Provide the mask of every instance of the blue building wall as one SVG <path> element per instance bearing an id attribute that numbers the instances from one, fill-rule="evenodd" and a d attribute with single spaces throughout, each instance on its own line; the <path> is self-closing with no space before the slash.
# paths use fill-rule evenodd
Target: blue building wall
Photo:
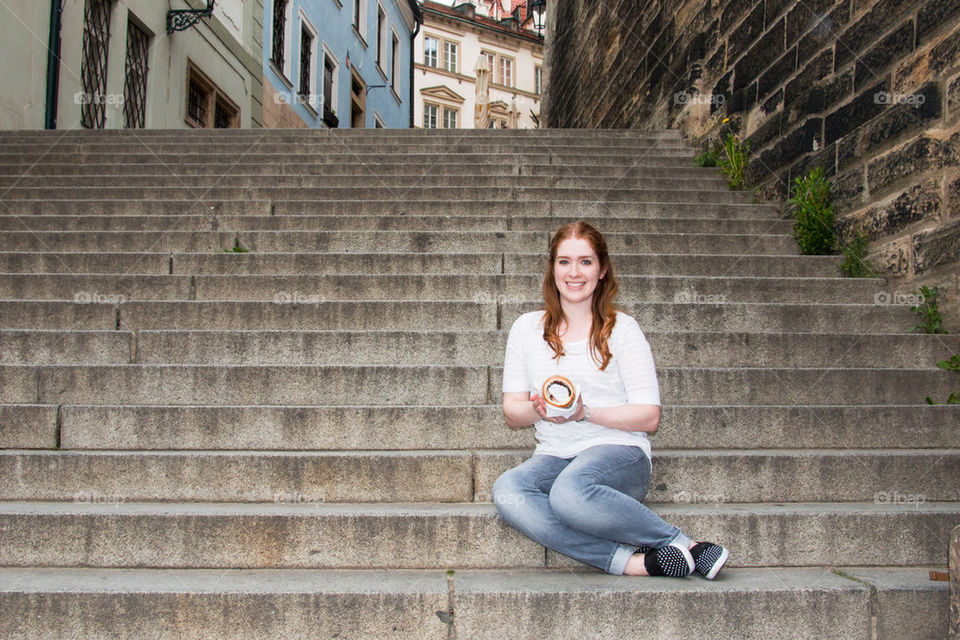
<path id="1" fill-rule="evenodd" d="M 288 103 L 309 127 L 323 127 L 323 58 L 325 48 L 337 62 L 337 90 L 332 107 L 338 117 L 340 129 L 351 127 L 351 68 L 359 74 L 367 88 L 364 128 L 375 128 L 375 115 L 379 115 L 386 128 L 410 128 L 412 107 L 410 95 L 412 36 L 416 27 L 409 24 L 398 4 L 408 5 L 408 0 L 379 0 L 387 15 L 386 59 L 382 75 L 377 66 L 377 32 L 378 0 L 361 0 L 366 7 L 365 24 L 365 42 L 358 37 L 353 27 L 354 0 L 288 0 L 290 17 L 285 44 L 285 56 L 289 56 L 289 74 L 285 79 L 272 63 L 273 41 L 274 0 L 264 0 L 264 28 L 263 61 L 264 77 L 280 95 L 279 99 Z M 317 35 L 317 70 L 312 91 L 312 110 L 298 99 L 300 68 L 302 21 L 304 17 Z M 399 60 L 395 91 L 391 84 L 394 68 L 391 41 L 394 31 L 399 39 Z"/>

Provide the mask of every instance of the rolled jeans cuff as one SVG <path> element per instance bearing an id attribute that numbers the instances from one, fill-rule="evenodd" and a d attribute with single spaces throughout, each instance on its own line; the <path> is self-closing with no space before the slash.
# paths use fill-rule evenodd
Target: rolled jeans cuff
<path id="1" fill-rule="evenodd" d="M 615 551 L 610 562 L 607 572 L 614 575 L 623 575 L 627 564 L 629 560 L 636 552 L 636 547 L 620 544 Z"/>
<path id="2" fill-rule="evenodd" d="M 681 531 L 667 544 L 673 545 L 680 546 L 684 548 L 689 548 L 692 541 L 686 534 Z"/>

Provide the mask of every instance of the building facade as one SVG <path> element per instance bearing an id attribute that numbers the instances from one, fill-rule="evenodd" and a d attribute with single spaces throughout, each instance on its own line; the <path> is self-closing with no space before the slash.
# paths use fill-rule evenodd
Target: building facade
<path id="1" fill-rule="evenodd" d="M 0 5 L 0 46 L 5 64 L 0 69 L 0 129 L 255 127 L 262 126 L 262 0 L 217 0 L 211 12 L 194 16 L 179 13 L 181 31 L 168 30 L 169 10 L 208 10 L 207 2 L 198 0 L 11 0 Z"/>
<path id="2" fill-rule="evenodd" d="M 265 125 L 271 127 L 406 128 L 411 127 L 413 39 L 420 25 L 420 11 L 415 0 L 266 0 L 264 11 L 265 38 L 263 50 Z"/>
<path id="3" fill-rule="evenodd" d="M 416 41 L 415 83 L 417 95 L 415 119 L 416 126 L 427 128 L 537 128 L 539 124 L 543 71 L 543 41 L 532 29 L 526 11 L 526 2 L 515 1 L 507 8 L 508 0 L 480 0 L 478 4 L 466 2 L 452 7 L 429 1 L 420 3 L 425 22 Z"/>

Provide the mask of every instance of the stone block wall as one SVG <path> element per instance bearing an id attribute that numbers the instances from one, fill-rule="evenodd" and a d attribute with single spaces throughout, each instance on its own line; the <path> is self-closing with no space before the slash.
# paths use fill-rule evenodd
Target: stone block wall
<path id="1" fill-rule="evenodd" d="M 908 293 L 921 284 L 940 285 L 947 326 L 960 327 L 957 299 L 960 282 L 960 0 L 609 0 L 599 3 L 582 0 L 549 2 L 548 77 L 544 119 L 549 127 L 678 128 L 698 145 L 732 132 L 752 143 L 748 178 L 762 201 L 785 200 L 792 181 L 820 165 L 833 183 L 839 231 L 847 238 L 858 229 L 869 234 L 871 262 L 900 292 Z"/>

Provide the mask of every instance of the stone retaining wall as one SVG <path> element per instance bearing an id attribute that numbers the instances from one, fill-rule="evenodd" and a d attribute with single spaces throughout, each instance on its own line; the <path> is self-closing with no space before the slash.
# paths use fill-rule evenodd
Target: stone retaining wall
<path id="1" fill-rule="evenodd" d="M 786 199 L 791 181 L 820 165 L 833 182 L 840 231 L 847 237 L 858 228 L 869 234 L 871 261 L 898 292 L 908 293 L 921 284 L 940 285 L 947 326 L 958 327 L 957 293 L 960 282 L 960 0 L 672 0 L 652 1 L 608 0 L 602 3 L 566 0 L 550 3 L 550 30 L 547 49 L 548 78 L 545 119 L 549 127 L 678 128 L 699 145 L 732 132 L 751 141 L 753 158 L 747 173 L 761 200 Z"/>

